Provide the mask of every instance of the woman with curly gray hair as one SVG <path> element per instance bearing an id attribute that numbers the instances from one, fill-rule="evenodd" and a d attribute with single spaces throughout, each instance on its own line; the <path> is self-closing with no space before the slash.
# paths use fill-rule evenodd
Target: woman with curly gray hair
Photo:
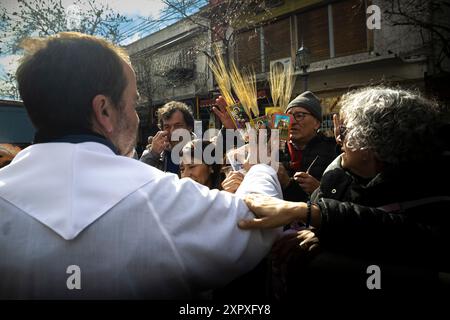
<path id="1" fill-rule="evenodd" d="M 325 259 L 328 272 L 322 273 L 315 280 L 327 286 L 352 285 L 367 290 L 365 273 L 368 266 L 375 264 L 384 272 L 383 289 L 406 289 L 437 285 L 439 272 L 450 272 L 450 262 L 447 254 L 450 248 L 450 223 L 449 154 L 446 146 L 445 113 L 438 104 L 409 91 L 379 87 L 360 89 L 343 96 L 340 117 L 334 117 L 336 139 L 342 146 L 342 153 L 325 171 L 319 188 L 308 203 L 298 203 L 251 195 L 246 198 L 246 203 L 259 219 L 240 221 L 240 227 L 245 229 L 275 227 L 298 221 L 316 228 L 314 232 L 302 230 L 298 235 L 300 247 L 316 247 L 319 241 L 322 252 L 312 261 L 324 256 L 324 252 L 341 255 L 339 259 Z M 335 261 L 342 261 L 342 256 L 351 257 L 343 266 Z M 340 270 L 340 274 L 333 272 L 336 267 Z"/>
<path id="2" fill-rule="evenodd" d="M 338 138 L 348 137 L 343 147 L 354 152 L 359 150 L 372 158 L 381 165 L 391 167 L 403 166 L 409 163 L 418 163 L 430 160 L 430 156 L 434 156 L 439 147 L 439 140 L 432 137 L 437 137 L 436 131 L 440 126 L 441 118 L 439 105 L 408 91 L 378 87 L 364 89 L 345 95 L 342 100 L 341 117 L 343 118 L 340 123 L 335 115 L 335 127 L 339 129 Z"/>

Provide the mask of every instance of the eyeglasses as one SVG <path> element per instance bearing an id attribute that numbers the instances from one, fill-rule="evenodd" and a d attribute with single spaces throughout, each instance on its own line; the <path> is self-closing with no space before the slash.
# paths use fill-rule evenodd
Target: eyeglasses
<path id="1" fill-rule="evenodd" d="M 292 115 L 296 121 L 302 121 L 306 116 L 307 115 L 311 115 L 311 113 L 301 112 L 295 112 L 297 113 L 292 113 Z"/>
<path id="2" fill-rule="evenodd" d="M 338 138 L 342 141 L 344 141 L 347 131 L 347 127 L 343 125 L 339 125 L 338 130 Z"/>

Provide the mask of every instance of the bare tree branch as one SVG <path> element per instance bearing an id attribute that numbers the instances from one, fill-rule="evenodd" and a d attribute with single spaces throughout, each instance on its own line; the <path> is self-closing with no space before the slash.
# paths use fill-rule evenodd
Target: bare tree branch
<path id="1" fill-rule="evenodd" d="M 383 1 L 388 9 L 385 12 L 386 17 L 392 26 L 409 26 L 418 28 L 421 35 L 423 44 L 433 46 L 439 51 L 435 61 L 435 65 L 441 72 L 449 72 L 443 69 L 443 61 L 450 59 L 450 21 L 447 17 L 438 19 L 439 15 L 449 10 L 450 6 L 450 1 L 446 0 L 432 0 L 428 1 L 408 0 L 397 0 L 393 1 Z M 431 35 L 429 39 L 425 40 L 424 31 Z"/>
<path id="2" fill-rule="evenodd" d="M 23 39 L 32 36 L 49 36 L 64 31 L 77 31 L 91 34 L 100 35 L 116 43 L 121 40 L 121 33 L 119 28 L 123 23 L 131 21 L 124 16 L 119 14 L 106 5 L 96 3 L 96 0 L 77 0 L 73 3 L 80 8 L 79 16 L 80 26 L 76 28 L 69 29 L 68 19 L 66 11 L 61 0 L 17 0 L 18 10 L 12 12 L 3 7 L 4 2 L 0 3 L 0 31 L 2 35 L 0 42 L 0 54 L 14 54 L 21 50 L 19 46 Z M 2 81 L 1 94 L 12 97 L 18 98 L 14 75 L 10 74 L 3 77 Z"/>

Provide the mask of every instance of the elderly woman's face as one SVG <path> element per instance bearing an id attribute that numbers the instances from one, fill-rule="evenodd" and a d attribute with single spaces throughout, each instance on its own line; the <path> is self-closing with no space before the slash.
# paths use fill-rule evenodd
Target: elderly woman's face
<path id="1" fill-rule="evenodd" d="M 354 150 L 347 145 L 347 129 L 343 121 L 338 118 L 339 117 L 334 117 L 335 135 L 337 143 L 341 145 L 342 154 L 341 159 L 341 166 L 352 173 L 365 178 L 370 178 L 375 176 L 377 172 L 376 169 L 376 163 L 374 155 L 372 151 L 368 150 Z"/>
<path id="2" fill-rule="evenodd" d="M 211 178 L 210 180 L 211 171 L 209 166 L 205 164 L 186 163 L 182 160 L 180 164 L 180 174 L 181 178 L 190 178 L 199 183 L 206 186 L 211 188 Z"/>
<path id="3" fill-rule="evenodd" d="M 345 142 L 344 142 L 341 150 L 343 151 L 341 162 L 341 166 L 351 172 L 358 175 L 363 176 L 360 172 L 364 172 L 368 165 L 368 158 L 366 150 L 353 150 L 347 147 Z"/>

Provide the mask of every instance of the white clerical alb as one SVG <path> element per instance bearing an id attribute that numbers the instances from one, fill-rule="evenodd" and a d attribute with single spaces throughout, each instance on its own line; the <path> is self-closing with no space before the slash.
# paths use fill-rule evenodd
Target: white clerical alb
<path id="1" fill-rule="evenodd" d="M 241 198 L 223 191 L 211 190 L 188 179 L 179 179 L 176 175 L 165 173 L 133 159 L 115 155 L 108 147 L 95 142 L 75 143 L 48 143 L 32 145 L 18 154 L 11 164 L 0 170 L 0 298 L 183 298 L 195 296 L 197 292 L 222 285 L 253 268 L 269 250 L 279 230 L 242 231 L 237 226 L 237 220 L 252 217 Z M 281 189 L 274 170 L 267 165 L 255 165 L 250 169 L 237 193 L 258 192 L 281 197 Z M 77 270 L 76 285 L 68 285 L 74 276 L 67 270 Z"/>

